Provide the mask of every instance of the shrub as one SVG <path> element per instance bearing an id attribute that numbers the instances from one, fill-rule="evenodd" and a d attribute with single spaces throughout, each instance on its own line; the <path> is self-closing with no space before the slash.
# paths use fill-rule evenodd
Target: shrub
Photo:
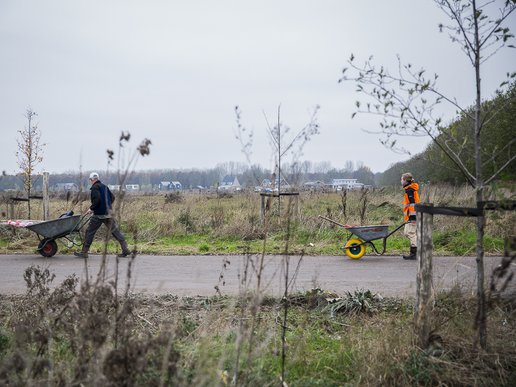
<path id="1" fill-rule="evenodd" d="M 165 203 L 169 204 L 170 203 L 181 203 L 184 201 L 184 197 L 182 193 L 178 191 L 175 191 L 167 194 L 165 194 L 164 199 Z"/>

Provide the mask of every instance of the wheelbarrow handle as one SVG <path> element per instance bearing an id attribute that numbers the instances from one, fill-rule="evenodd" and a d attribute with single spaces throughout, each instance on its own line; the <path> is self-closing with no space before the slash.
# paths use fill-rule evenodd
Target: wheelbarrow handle
<path id="1" fill-rule="evenodd" d="M 405 225 L 410 222 L 406 221 L 405 221 L 392 231 L 385 237 L 385 239 L 387 238 L 403 227 Z"/>
<path id="2" fill-rule="evenodd" d="M 84 225 L 89 222 L 90 219 L 92 215 L 91 213 L 85 213 L 80 215 L 79 221 L 77 224 L 76 228 L 77 230 L 81 230 Z"/>
<path id="3" fill-rule="evenodd" d="M 319 217 L 330 222 L 335 224 L 339 226 L 344 228 L 348 228 L 348 227 L 342 224 L 331 219 L 321 215 L 319 215 Z"/>

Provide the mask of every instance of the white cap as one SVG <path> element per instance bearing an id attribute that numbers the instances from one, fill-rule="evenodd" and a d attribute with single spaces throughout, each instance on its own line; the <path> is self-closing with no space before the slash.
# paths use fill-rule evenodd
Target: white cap
<path id="1" fill-rule="evenodd" d="M 95 172 L 91 172 L 93 173 L 90 173 L 89 178 L 90 179 L 98 180 L 99 178 L 99 174 Z"/>

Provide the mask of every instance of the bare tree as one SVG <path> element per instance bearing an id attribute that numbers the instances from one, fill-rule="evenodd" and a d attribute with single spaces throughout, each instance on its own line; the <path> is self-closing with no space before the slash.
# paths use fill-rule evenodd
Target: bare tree
<path id="1" fill-rule="evenodd" d="M 18 164 L 21 170 L 20 174 L 22 178 L 25 191 L 27 195 L 28 211 L 28 219 L 31 219 L 31 207 L 30 203 L 33 181 L 33 174 L 38 164 L 39 164 L 43 161 L 42 153 L 44 144 L 41 143 L 41 133 L 38 128 L 37 124 L 33 124 L 33 120 L 37 113 L 30 108 L 27 108 L 25 116 L 28 122 L 28 126 L 23 129 L 18 131 L 20 137 L 17 139 L 18 149 L 16 155 L 18 159 Z"/>
<path id="2" fill-rule="evenodd" d="M 278 106 L 277 117 L 277 122 L 275 126 L 271 127 L 264 112 L 264 116 L 267 124 L 269 137 L 277 153 L 276 152 L 277 159 L 276 160 L 278 198 L 278 215 L 281 201 L 281 186 L 283 177 L 282 170 L 282 159 L 288 152 L 292 152 L 292 158 L 295 162 L 301 157 L 303 148 L 313 135 L 319 134 L 319 126 L 317 122 L 317 114 L 320 107 L 317 104 L 310 118 L 309 122 L 294 135 L 290 138 L 287 137 L 291 129 L 283 124 L 281 121 L 281 106 Z"/>
<path id="3" fill-rule="evenodd" d="M 282 220 L 280 214 L 281 182 L 282 174 L 281 169 L 283 156 L 290 152 L 292 156 L 294 169 L 298 166 L 297 160 L 301 156 L 303 148 L 313 135 L 318 134 L 317 112 L 320 106 L 316 106 L 309 122 L 292 137 L 286 136 L 291 130 L 281 122 L 281 110 L 278 106 L 277 123 L 273 128 L 269 123 L 265 114 L 264 114 L 270 139 L 273 146 L 276 159 L 276 166 L 272 181 L 276 181 L 276 170 L 278 174 L 278 219 Z M 293 212 L 295 207 L 292 197 L 289 198 L 285 215 L 285 244 L 283 254 L 283 269 L 285 285 L 283 297 L 283 314 L 281 324 L 282 329 L 281 334 L 282 347 L 281 352 L 281 385 L 286 386 L 285 378 L 287 345 L 286 339 L 287 325 L 287 319 L 290 306 L 288 296 L 296 277 L 304 252 L 298 262 L 293 274 L 290 272 L 291 260 L 289 252 Z M 257 262 L 250 262 L 256 275 L 256 288 L 254 292 L 254 305 L 251 309 L 252 313 L 251 323 L 247 335 L 249 339 L 248 347 L 249 347 L 248 363 L 251 363 L 251 356 L 254 340 L 255 324 L 260 323 L 257 318 L 263 294 L 262 283 L 262 275 L 265 268 L 265 247 L 267 242 L 270 222 L 270 211 L 266 211 L 263 230 L 263 249 L 259 255 Z M 237 126 L 235 137 L 240 143 L 241 149 L 249 163 L 252 150 L 253 138 L 253 132 L 246 129 L 241 120 L 241 111 L 237 105 L 235 109 Z M 239 376 L 240 353 L 242 340 L 237 340 L 237 355 L 234 379 L 234 385 L 242 385 Z M 246 254 L 246 266 L 244 277 L 246 279 L 250 254 Z M 241 314 L 240 334 L 244 333 L 243 314 Z"/>
<path id="4" fill-rule="evenodd" d="M 297 166 L 297 163 L 302 154 L 304 146 L 310 140 L 312 136 L 319 134 L 319 125 L 317 121 L 317 116 L 320 106 L 316 105 L 310 116 L 309 122 L 293 135 L 291 135 L 291 128 L 285 125 L 281 120 L 281 105 L 279 105 L 277 112 L 277 120 L 275 125 L 271 125 L 265 112 L 263 113 L 267 127 L 267 133 L 273 148 L 275 160 L 275 168 L 272 181 L 273 185 L 277 184 L 278 196 L 278 216 L 281 203 L 281 185 L 285 175 L 282 171 L 283 166 L 282 161 L 284 156 L 291 152 L 293 162 L 292 165 Z M 253 142 L 253 132 L 246 129 L 241 122 L 241 111 L 237 105 L 235 110 L 237 125 L 237 132 L 235 136 L 242 146 L 242 150 L 249 163 Z"/>
<path id="5" fill-rule="evenodd" d="M 483 245 L 485 220 L 481 206 L 484 196 L 485 186 L 494 180 L 498 174 L 514 162 L 516 155 L 513 150 L 515 139 L 510 140 L 505 146 L 506 159 L 499 164 L 491 176 L 484 176 L 485 163 L 483 159 L 482 136 L 485 125 L 496 115 L 496 111 L 490 111 L 482 102 L 481 71 L 482 65 L 504 47 L 515 47 L 509 44 L 514 37 L 507 26 L 509 17 L 516 8 L 516 0 L 497 1 L 493 0 L 435 0 L 438 7 L 442 9 L 451 22 L 449 26 L 441 24 L 438 29 L 442 32 L 447 31 L 452 41 L 458 43 L 474 70 L 475 97 L 473 109 L 460 106 L 455 98 L 447 96 L 437 88 L 438 74 L 428 76 L 424 68 L 416 69 L 410 64 L 404 64 L 398 55 L 398 69 L 392 73 L 382 66 L 374 65 L 372 56 L 361 65 L 356 64 L 353 54 L 348 61 L 349 67 L 343 70 L 343 76 L 339 81 L 356 81 L 357 91 L 367 97 L 365 102 L 357 101 L 353 117 L 358 113 L 377 114 L 380 118 L 380 132 L 383 136 L 382 143 L 394 150 L 405 151 L 396 145 L 399 136 L 428 136 L 449 157 L 462 173 L 469 184 L 475 188 L 477 205 L 481 211 L 477 219 L 477 237 L 476 248 L 478 309 L 476 323 L 478 341 L 483 349 L 487 345 L 487 321 L 486 300 L 484 284 L 484 249 Z M 437 106 L 445 102 L 450 103 L 469 124 L 467 135 L 454 133 L 444 127 L 442 117 L 437 114 Z M 509 88 L 512 79 L 516 78 L 516 73 L 509 74 L 496 93 L 500 94 Z M 467 162 L 470 155 L 466 152 L 468 144 L 473 148 L 473 163 Z"/>

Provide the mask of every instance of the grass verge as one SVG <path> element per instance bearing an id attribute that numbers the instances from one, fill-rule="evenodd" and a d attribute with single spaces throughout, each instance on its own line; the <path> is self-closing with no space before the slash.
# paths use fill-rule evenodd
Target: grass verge
<path id="1" fill-rule="evenodd" d="M 465 385 L 510 386 L 516 375 L 516 311 L 514 297 L 500 299 L 492 305 L 489 320 L 489 350 L 481 353 L 472 345 L 474 309 L 474 300 L 457 288 L 437 295 L 433 324 L 432 345 L 424 351 L 412 345 L 412 300 L 385 298 L 365 290 L 357 290 L 341 296 L 318 289 L 291 295 L 286 299 L 263 298 L 254 324 L 250 323 L 252 305 L 249 298 L 207 297 L 181 298 L 170 295 L 157 296 L 130 294 L 126 297 L 114 298 L 108 287 L 102 287 L 100 292 L 79 290 L 75 293 L 69 283 L 54 290 L 39 288 L 36 302 L 34 290 L 23 296 L 0 296 L 0 384 L 33 384 L 136 385 L 221 386 L 232 385 L 238 363 L 238 385 L 278 386 L 281 366 L 281 345 L 279 314 L 285 302 L 289 304 L 286 340 L 285 382 L 292 386 L 393 385 L 400 386 L 427 385 Z M 124 325 L 116 328 L 122 312 Z M 251 336 L 242 335 L 252 326 Z"/>

